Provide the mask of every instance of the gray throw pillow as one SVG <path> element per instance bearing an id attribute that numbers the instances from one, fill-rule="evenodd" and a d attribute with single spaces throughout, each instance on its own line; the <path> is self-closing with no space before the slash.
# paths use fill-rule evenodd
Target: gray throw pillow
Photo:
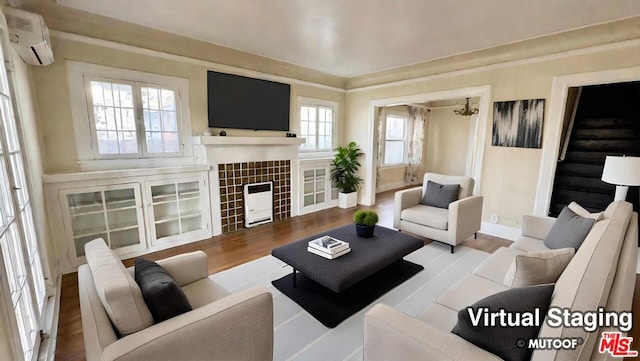
<path id="1" fill-rule="evenodd" d="M 435 207 L 448 209 L 450 203 L 457 200 L 459 195 L 460 188 L 460 184 L 455 184 L 443 185 L 432 181 L 428 181 L 426 191 L 421 202 L 421 204 Z"/>
<path id="2" fill-rule="evenodd" d="M 547 284 L 527 287 L 515 288 L 489 296 L 458 312 L 458 321 L 452 332 L 479 347 L 507 361 L 524 360 L 530 360 L 532 350 L 522 346 L 521 339 L 528 345 L 528 340 L 537 337 L 541 325 L 536 326 L 516 327 L 486 326 L 481 322 L 475 327 L 471 321 L 468 308 L 475 310 L 488 308 L 489 312 L 498 312 L 502 309 L 512 313 L 534 312 L 535 308 L 539 310 L 541 320 L 545 316 L 548 310 L 554 287 L 552 284 Z"/>
<path id="3" fill-rule="evenodd" d="M 144 299 L 153 317 L 155 324 L 192 310 L 192 308 L 185 294 L 172 276 L 163 268 L 155 262 L 144 258 L 140 258 L 135 260 L 135 280 L 140 287 Z"/>
<path id="4" fill-rule="evenodd" d="M 573 248 L 577 251 L 591 229 L 595 222 L 595 219 L 582 217 L 578 215 L 568 207 L 565 206 L 554 223 L 544 243 L 549 249 L 568 248 Z"/>

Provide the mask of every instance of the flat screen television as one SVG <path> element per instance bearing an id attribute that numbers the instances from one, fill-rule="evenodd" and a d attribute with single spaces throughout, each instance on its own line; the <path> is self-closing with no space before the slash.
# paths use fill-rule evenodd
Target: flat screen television
<path id="1" fill-rule="evenodd" d="M 214 128 L 289 131 L 290 109 L 290 85 L 276 82 L 223 73 L 208 71 L 207 77 L 208 97 L 208 126 Z"/>

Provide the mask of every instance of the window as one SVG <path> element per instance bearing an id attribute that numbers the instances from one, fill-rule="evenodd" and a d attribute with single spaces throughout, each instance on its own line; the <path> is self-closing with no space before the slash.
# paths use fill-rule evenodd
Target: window
<path id="1" fill-rule="evenodd" d="M 35 230 L 30 197 L 20 136 L 13 107 L 12 92 L 9 83 L 2 51 L 0 51 L 0 274 L 0 287 L 8 292 L 0 300 L 0 306 L 4 305 L 9 319 L 9 328 L 19 341 L 16 345 L 24 360 L 33 360 L 37 356 L 40 343 L 40 322 L 46 302 L 46 287 Z M 3 47 L 9 43 L 3 28 L 0 34 Z M 9 355 L 9 359 L 14 359 L 13 355 Z"/>
<path id="2" fill-rule="evenodd" d="M 334 136 L 336 104 L 332 102 L 328 102 L 310 99 L 303 99 L 299 101 L 301 104 L 299 108 L 300 112 L 300 127 L 299 136 L 306 139 L 305 143 L 301 144 L 300 149 L 303 152 L 331 152 L 334 146 Z"/>
<path id="3" fill-rule="evenodd" d="M 190 164 L 184 158 L 192 156 L 191 143 L 191 127 L 188 109 L 188 81 L 184 79 L 96 65 L 73 62 L 68 62 L 69 86 L 78 159 L 81 165 L 92 162 L 104 165 L 100 160 L 128 159 L 131 166 L 160 165 L 179 165 Z M 116 164 L 121 168 L 126 167 L 126 163 L 120 162 Z M 89 166 L 82 170 L 91 170 L 96 169 Z"/>
<path id="4" fill-rule="evenodd" d="M 407 115 L 394 114 L 388 113 L 385 118 L 383 133 L 384 137 L 383 161 L 382 165 L 393 165 L 405 163 L 406 157 L 406 139 L 408 123 Z"/>
<path id="5" fill-rule="evenodd" d="M 87 87 L 91 89 L 87 96 L 93 109 L 91 126 L 95 135 L 94 150 L 98 156 L 127 155 L 133 155 L 137 157 L 148 157 L 158 155 L 179 155 L 180 151 L 176 99 L 176 90 L 164 87 L 144 85 L 136 82 L 125 83 L 111 80 L 86 77 Z M 135 115 L 142 113 L 141 118 Z"/>

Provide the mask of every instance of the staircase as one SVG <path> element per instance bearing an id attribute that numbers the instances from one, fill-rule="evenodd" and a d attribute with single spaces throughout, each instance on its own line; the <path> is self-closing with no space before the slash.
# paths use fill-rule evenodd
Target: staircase
<path id="1" fill-rule="evenodd" d="M 616 186 L 600 181 L 606 155 L 617 155 L 640 156 L 640 116 L 632 110 L 638 102 L 627 103 L 630 97 L 640 100 L 640 82 L 615 85 L 596 86 L 583 88 L 565 158 L 557 164 L 549 215 L 556 217 L 564 207 L 573 200 L 592 212 L 602 211 L 613 200 Z M 634 209 L 638 210 L 638 187 L 630 187 L 627 200 L 634 203 Z"/>

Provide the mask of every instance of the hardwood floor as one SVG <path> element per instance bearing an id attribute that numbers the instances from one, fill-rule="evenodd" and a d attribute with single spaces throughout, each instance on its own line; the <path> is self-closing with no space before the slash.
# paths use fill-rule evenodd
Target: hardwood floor
<path id="1" fill-rule="evenodd" d="M 350 223 L 354 209 L 331 209 L 272 223 L 219 236 L 182 246 L 145 255 L 146 258 L 157 260 L 190 251 L 203 250 L 208 256 L 209 274 L 215 273 L 270 254 L 272 249 L 326 230 Z M 63 275 L 59 325 L 56 354 L 56 361 L 85 361 L 84 348 L 78 292 L 77 273 Z M 393 201 L 394 191 L 389 191 L 377 195 L 376 206 L 360 208 L 376 210 L 380 218 L 379 225 L 392 227 L 393 219 Z M 465 246 L 491 253 L 501 247 L 511 245 L 510 241 L 478 233 L 478 238 L 465 241 Z M 640 295 L 637 291 L 634 300 L 634 310 L 636 315 L 640 314 Z M 631 332 L 634 339 L 638 339 L 640 331 L 635 329 Z M 134 259 L 123 260 L 126 266 L 133 265 Z M 425 238 L 425 244 L 432 242 Z"/>

